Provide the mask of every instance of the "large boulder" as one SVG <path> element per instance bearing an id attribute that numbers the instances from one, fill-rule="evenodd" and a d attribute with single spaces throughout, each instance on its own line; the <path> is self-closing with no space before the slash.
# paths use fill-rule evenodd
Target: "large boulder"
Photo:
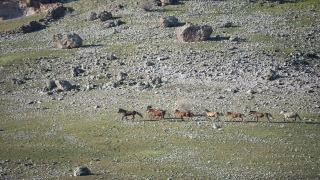
<path id="1" fill-rule="evenodd" d="M 191 23 L 187 23 L 187 24 L 183 26 L 176 29 L 176 33 L 179 41 L 182 42 L 195 42 L 204 41 L 208 39 L 212 33 L 213 31 L 211 26 L 207 25 L 195 25 Z"/>
<path id="2" fill-rule="evenodd" d="M 105 21 L 113 19 L 112 18 L 112 13 L 107 11 L 102 11 L 104 12 L 99 13 L 97 17 L 101 20 L 99 21 Z"/>
<path id="3" fill-rule="evenodd" d="M 173 27 L 178 26 L 178 19 L 174 16 L 169 16 L 161 18 L 160 17 L 160 21 L 159 23 L 160 27 L 166 28 L 164 27 Z"/>
<path id="4" fill-rule="evenodd" d="M 41 11 L 46 12 L 46 13 L 45 17 L 40 19 L 39 22 L 43 24 L 47 24 L 60 18 L 64 16 L 68 10 L 69 12 L 70 10 L 71 9 L 64 7 L 61 3 L 58 3 L 54 4 L 48 4 L 50 5 L 46 6 L 47 5 L 41 6 Z"/>
<path id="5" fill-rule="evenodd" d="M 57 34 L 53 36 L 53 41 L 56 42 L 58 48 L 63 49 L 69 49 L 81 47 L 83 42 L 82 38 L 77 34 L 75 33 L 70 33 L 72 34 L 67 34 L 61 35 L 63 34 Z"/>
<path id="6" fill-rule="evenodd" d="M 47 11 L 46 18 L 58 19 L 63 16 L 65 15 L 66 8 L 61 4 L 59 3 L 57 3 L 55 7 L 52 8 Z"/>
<path id="7" fill-rule="evenodd" d="M 81 176 L 90 175 L 91 173 L 89 169 L 88 168 L 84 166 L 79 166 L 81 167 L 77 167 L 74 171 L 74 176 Z"/>
<path id="8" fill-rule="evenodd" d="M 69 81 L 63 80 L 56 80 L 55 83 L 57 87 L 58 90 L 65 91 L 70 91 L 72 87 L 72 86 Z"/>

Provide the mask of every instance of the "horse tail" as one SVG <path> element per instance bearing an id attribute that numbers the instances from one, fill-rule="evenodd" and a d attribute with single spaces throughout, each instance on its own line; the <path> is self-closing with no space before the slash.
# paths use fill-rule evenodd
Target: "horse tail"
<path id="1" fill-rule="evenodd" d="M 135 113 L 138 114 L 142 119 L 143 117 L 143 115 L 141 113 L 137 112 Z"/>

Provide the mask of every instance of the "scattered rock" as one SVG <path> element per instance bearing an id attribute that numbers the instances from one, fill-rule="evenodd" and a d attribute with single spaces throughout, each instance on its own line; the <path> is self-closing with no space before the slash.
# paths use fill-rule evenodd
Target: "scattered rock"
<path id="1" fill-rule="evenodd" d="M 187 24 L 183 26 L 176 29 L 176 33 L 180 42 L 194 42 L 205 41 L 209 38 L 213 31 L 211 26 L 207 25 L 195 25 L 191 23 L 187 23 Z"/>
<path id="2" fill-rule="evenodd" d="M 80 166 L 82 167 L 77 167 L 74 171 L 74 176 L 81 176 L 90 175 L 91 174 L 90 170 L 86 167 L 84 166 Z"/>
<path id="3" fill-rule="evenodd" d="M 67 12 L 67 8 L 65 8 L 61 3 L 56 3 L 55 7 L 51 8 L 47 11 L 47 13 L 45 17 L 40 19 L 39 22 L 43 24 L 47 24 L 60 18 L 65 15 L 66 10 Z"/>
<path id="4" fill-rule="evenodd" d="M 160 18 L 160 22 L 159 23 L 160 27 L 166 28 L 167 27 L 173 27 L 178 26 L 178 19 L 174 16 L 168 16 L 166 17 Z"/>
<path id="5" fill-rule="evenodd" d="M 47 83 L 46 87 L 47 87 L 49 91 L 52 90 L 58 86 L 56 85 L 55 81 L 51 80 L 50 79 Z"/>
<path id="6" fill-rule="evenodd" d="M 87 19 L 89 21 L 93 21 L 97 19 L 97 14 L 94 12 L 90 12 Z"/>
<path id="7" fill-rule="evenodd" d="M 257 93 L 253 90 L 251 89 L 247 91 L 247 94 L 253 94 Z"/>
<path id="8" fill-rule="evenodd" d="M 58 90 L 66 91 L 70 91 L 72 87 L 72 86 L 69 81 L 63 80 L 56 80 L 55 83 L 57 87 Z"/>
<path id="9" fill-rule="evenodd" d="M 99 17 L 100 21 L 106 21 L 112 19 L 112 13 L 107 11 L 102 11 L 104 12 L 99 13 L 97 17 L 98 19 Z"/>
<path id="10" fill-rule="evenodd" d="M 160 0 L 162 6 L 171 5 L 173 4 L 174 0 Z"/>
<path id="11" fill-rule="evenodd" d="M 235 42 L 239 41 L 239 37 L 234 35 L 232 36 L 230 36 L 229 41 L 234 42 Z"/>
<path id="12" fill-rule="evenodd" d="M 104 28 L 109 28 L 118 26 L 122 24 L 123 23 L 119 20 L 110 20 L 106 21 L 106 22 L 104 26 Z"/>
<path id="13" fill-rule="evenodd" d="M 266 79 L 271 81 L 277 79 L 278 77 L 278 76 L 276 72 L 277 71 L 275 71 L 271 69 L 270 68 L 265 77 Z"/>
<path id="14" fill-rule="evenodd" d="M 228 28 L 232 27 L 232 22 L 225 22 L 220 26 L 223 28 Z"/>
<path id="15" fill-rule="evenodd" d="M 81 69 L 76 67 L 77 68 L 73 68 L 72 71 L 72 77 L 75 77 L 79 75 L 79 74 L 84 72 L 85 71 Z"/>
<path id="16" fill-rule="evenodd" d="M 12 79 L 11 80 L 12 84 L 15 84 L 20 85 L 24 83 L 23 81 L 19 79 L 14 78 Z"/>
<path id="17" fill-rule="evenodd" d="M 215 129 L 218 129 L 222 127 L 220 125 L 215 123 L 216 124 L 214 124 L 211 126 Z"/>

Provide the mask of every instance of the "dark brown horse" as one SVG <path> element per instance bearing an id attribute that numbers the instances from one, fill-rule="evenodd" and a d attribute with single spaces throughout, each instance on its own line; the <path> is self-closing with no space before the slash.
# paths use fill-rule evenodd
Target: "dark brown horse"
<path id="1" fill-rule="evenodd" d="M 236 118 L 240 118 L 243 123 L 243 117 L 245 117 L 245 115 L 240 113 L 228 112 L 226 114 L 228 117 L 229 115 L 232 121 Z"/>
<path id="2" fill-rule="evenodd" d="M 124 117 L 127 119 L 127 116 L 132 116 L 132 121 L 134 121 L 134 117 L 136 114 L 140 116 L 142 118 L 143 117 L 142 114 L 136 111 L 130 110 L 130 111 L 119 108 L 118 112 L 116 113 L 121 113 L 122 115 L 122 121 Z"/>
<path id="3" fill-rule="evenodd" d="M 192 115 L 191 111 L 181 111 L 177 109 L 173 112 L 180 116 L 181 120 L 182 118 L 182 121 L 184 121 L 183 116 L 184 116 L 188 117 L 189 121 Z"/>
<path id="4" fill-rule="evenodd" d="M 271 114 L 267 112 L 261 112 L 251 111 L 250 110 L 249 115 L 252 115 L 254 120 L 255 118 L 258 123 L 258 118 L 261 117 L 266 117 L 268 119 L 269 123 L 270 121 L 269 117 L 273 118 Z"/>
<path id="5" fill-rule="evenodd" d="M 155 116 L 160 116 L 161 119 L 164 119 L 164 117 L 166 113 L 166 112 L 165 110 L 155 109 L 151 107 L 153 106 L 147 106 L 147 111 L 152 117 L 153 118 L 157 117 Z"/>

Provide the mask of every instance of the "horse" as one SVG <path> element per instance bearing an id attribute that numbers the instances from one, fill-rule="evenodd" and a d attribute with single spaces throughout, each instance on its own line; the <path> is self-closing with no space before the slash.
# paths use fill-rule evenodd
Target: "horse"
<path id="1" fill-rule="evenodd" d="M 266 117 L 270 123 L 269 115 L 272 119 L 273 118 L 271 114 L 267 112 L 261 112 L 253 111 L 249 111 L 249 115 L 252 115 L 254 120 L 255 118 L 258 123 L 258 118 L 261 117 Z"/>
<path id="2" fill-rule="evenodd" d="M 206 115 L 207 120 L 209 117 L 214 117 L 218 119 L 219 121 L 219 116 L 222 115 L 221 113 L 213 111 L 209 111 L 208 109 L 204 109 L 204 113 L 205 112 L 207 116 Z"/>
<path id="3" fill-rule="evenodd" d="M 243 114 L 239 113 L 227 112 L 226 114 L 228 117 L 229 115 L 232 121 L 234 120 L 232 119 L 239 118 L 242 120 L 243 123 L 243 117 L 247 117 Z"/>
<path id="4" fill-rule="evenodd" d="M 130 111 L 122 109 L 123 108 L 119 108 L 118 112 L 116 113 L 121 113 L 122 115 L 122 121 L 124 117 L 127 119 L 127 116 L 132 116 L 132 121 L 134 121 L 134 117 L 136 114 L 140 116 L 142 118 L 143 118 L 142 114 L 136 111 L 130 110 Z"/>
<path id="5" fill-rule="evenodd" d="M 188 118 L 190 121 L 190 118 L 192 115 L 191 111 L 181 111 L 177 109 L 173 112 L 178 115 L 179 115 L 182 120 L 183 121 L 184 121 L 183 116 L 189 117 Z"/>
<path id="6" fill-rule="evenodd" d="M 152 106 L 147 106 L 147 112 L 151 114 L 150 115 L 153 117 L 151 118 L 155 118 L 156 116 L 160 116 L 161 119 L 165 119 L 164 117 L 166 113 L 166 110 L 161 110 L 152 108 Z"/>
<path id="7" fill-rule="evenodd" d="M 301 122 L 301 119 L 299 115 L 295 112 L 290 112 L 282 111 L 279 113 L 284 115 L 284 121 L 285 121 L 287 120 L 285 119 L 294 118 L 294 121 L 296 121 L 297 116 Z"/>

